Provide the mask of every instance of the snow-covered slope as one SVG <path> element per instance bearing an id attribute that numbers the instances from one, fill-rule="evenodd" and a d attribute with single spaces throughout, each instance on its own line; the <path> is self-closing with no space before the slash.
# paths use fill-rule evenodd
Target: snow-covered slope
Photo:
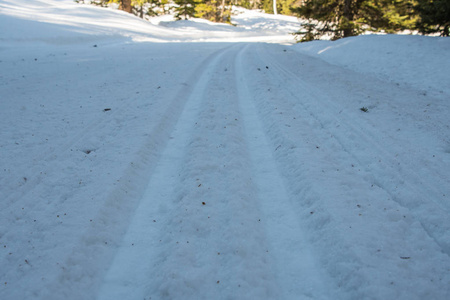
<path id="1" fill-rule="evenodd" d="M 300 23 L 295 17 L 282 16 L 274 19 L 260 12 L 254 11 L 248 11 L 238 8 L 234 10 L 235 15 L 232 20 L 237 26 L 218 24 L 199 19 L 175 22 L 173 16 L 154 17 L 150 22 L 138 18 L 124 12 L 112 9 L 78 4 L 70 0 L 44 0 L 22 1 L 4 0 L 0 5 L 2 13 L 0 39 L 12 42 L 41 42 L 57 44 L 87 42 L 94 40 L 100 43 L 104 43 L 121 38 L 136 41 L 166 42 L 181 41 L 200 42 L 205 41 L 228 42 L 259 41 L 293 43 L 295 38 L 290 34 L 297 29 Z"/>
<path id="2" fill-rule="evenodd" d="M 387 81 L 404 86 L 422 93 L 446 99 L 450 98 L 450 84 L 448 78 L 450 67 L 450 60 L 446 58 L 450 52 L 450 43 L 449 38 L 407 35 L 367 35 L 365 36 L 351 37 L 333 42 L 325 41 L 316 41 L 309 43 L 298 44 L 295 49 L 303 53 L 317 57 L 329 62 L 358 72 L 370 74 Z"/>
<path id="3" fill-rule="evenodd" d="M 366 36 L 294 45 L 290 34 L 299 23 L 293 18 L 242 10 L 233 20 L 237 27 L 198 20 L 173 22 L 162 16 L 147 22 L 119 11 L 77 4 L 69 0 L 4 0 L 0 1 L 0 207 L 0 299 L 402 299 L 449 299 L 450 293 L 450 112 L 448 79 L 449 39 L 414 36 Z"/>

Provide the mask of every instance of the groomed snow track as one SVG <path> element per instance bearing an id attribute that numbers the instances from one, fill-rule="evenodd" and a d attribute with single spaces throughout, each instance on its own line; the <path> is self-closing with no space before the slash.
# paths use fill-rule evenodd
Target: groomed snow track
<path id="1" fill-rule="evenodd" d="M 421 159 L 423 152 L 405 153 L 395 140 L 401 139 L 406 149 L 421 149 L 432 124 L 414 115 L 401 117 L 411 122 L 395 130 L 377 122 L 377 112 L 393 119 L 400 117 L 398 105 L 418 96 L 415 92 L 296 53 L 286 46 L 267 44 L 223 44 L 157 46 L 152 54 L 168 61 L 177 55 L 178 68 L 171 66 L 158 77 L 139 78 L 133 88 L 142 91 L 140 95 L 128 98 L 113 86 L 107 96 L 118 98 L 110 110 L 89 116 L 61 147 L 31 158 L 37 164 L 28 171 L 30 180 L 8 196 L 2 206 L 2 217 L 10 219 L 11 229 L 1 228 L 0 237 L 11 242 L 15 237 L 30 249 L 14 249 L 5 261 L 28 274 L 27 280 L 8 277 L 14 270 L 0 272 L 6 282 L 0 290 L 5 299 L 13 299 L 24 289 L 25 298 L 47 299 L 131 299 L 426 299 L 430 294 L 436 299 L 444 299 L 450 294 L 450 209 L 447 192 L 449 183 L 440 166 L 428 160 L 419 174 L 410 161 Z M 37 195 L 50 196 L 52 183 L 45 175 L 57 171 L 60 161 L 76 152 L 81 168 L 90 154 L 90 168 L 117 173 L 114 188 L 92 194 L 92 187 L 80 181 L 80 195 L 49 200 L 45 207 L 29 200 Z M 58 234 L 73 233 L 71 245 L 45 245 L 52 237 L 52 225 L 60 227 Z M 114 157 L 96 158 L 108 147 L 127 154 L 123 161 L 115 162 Z M 93 205 L 90 216 L 74 216 L 78 205 Z M 59 247 L 59 257 L 41 256 L 42 247 Z M 126 69 L 127 59 L 114 64 L 119 83 L 121 66 L 130 75 L 138 70 Z M 376 99 L 370 115 L 359 110 L 368 98 Z M 45 233 L 21 232 L 19 225 L 33 229 L 33 222 L 45 229 Z M 410 139 L 407 126 L 423 128 L 422 134 Z M 181 54 L 197 49 L 208 55 L 202 59 L 190 53 L 185 59 Z M 146 48 L 145 44 L 119 50 L 129 54 Z M 41 274 L 42 264 L 50 264 L 51 274 Z M 123 141 L 129 136 L 130 145 L 118 145 L 114 138 Z M 437 138 L 446 130 L 443 126 L 434 129 Z M 27 290 L 28 282 L 42 281 L 42 288 L 35 284 Z M 117 54 L 114 45 L 106 55 Z M 109 170 L 102 162 L 117 166 Z M 46 219 L 57 215 L 58 223 Z M 395 96 L 396 102 L 382 101 Z M 86 139 L 94 146 L 85 148 Z M 5 178 L 3 182 L 10 184 L 12 179 Z M 112 183 L 105 179 L 105 188 Z"/>

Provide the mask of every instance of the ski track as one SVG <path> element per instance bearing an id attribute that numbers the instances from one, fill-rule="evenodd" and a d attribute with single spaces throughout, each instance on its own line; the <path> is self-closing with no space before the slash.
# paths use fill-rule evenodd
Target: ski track
<path id="1" fill-rule="evenodd" d="M 166 148 L 160 158 L 128 232 L 100 291 L 99 299 L 119 299 L 124 295 L 130 295 L 136 299 L 146 298 L 177 299 L 183 297 L 192 298 L 196 296 L 205 299 L 212 296 L 192 289 L 197 287 L 200 280 L 204 281 L 205 291 L 210 291 L 211 286 L 220 288 L 219 260 L 228 254 L 216 245 L 209 245 L 208 238 L 212 234 L 225 234 L 218 227 L 219 223 L 226 227 L 231 221 L 221 219 L 222 214 L 230 218 L 229 214 L 211 213 L 210 206 L 227 210 L 226 200 L 216 197 L 231 181 L 224 173 L 222 181 L 224 186 L 211 186 L 218 182 L 212 179 L 218 176 L 217 172 L 226 166 L 219 164 L 220 158 L 214 159 L 222 145 L 223 134 L 215 123 L 216 114 L 224 113 L 212 107 L 214 100 L 206 97 L 207 88 L 211 83 L 208 78 L 215 76 L 222 53 L 208 64 L 190 94 L 183 96 L 187 98 L 187 104 L 172 133 Z M 216 143 L 208 140 L 210 130 L 218 130 Z M 222 287 L 226 279 L 222 277 Z M 203 120 L 206 124 L 198 124 Z"/>
<path id="2" fill-rule="evenodd" d="M 198 80 L 209 61 L 214 59 L 222 50 L 218 50 L 201 61 L 188 77 L 186 81 L 175 94 L 159 120 L 149 132 L 147 140 L 143 143 L 135 159 L 124 172 L 119 183 L 109 196 L 95 218 L 97 222 L 87 229 L 80 242 L 66 261 L 66 265 L 80 266 L 81 268 L 89 270 L 89 265 L 96 260 L 106 269 L 92 269 L 90 276 L 86 278 L 78 278 L 77 270 L 63 270 L 58 276 L 62 282 L 80 281 L 80 286 L 73 286 L 73 291 L 65 291 L 67 296 L 74 298 L 77 292 L 81 292 L 83 288 L 90 288 L 94 292 L 100 288 L 102 277 L 107 269 L 107 264 L 111 262 L 113 251 L 107 251 L 95 253 L 95 248 L 100 244 L 110 243 L 114 248 L 119 245 L 130 224 L 134 219 L 134 214 L 145 192 L 145 188 L 154 172 L 154 168 L 161 159 L 161 154 L 170 142 L 170 134 L 178 122 L 180 115 L 185 109 L 187 101 L 186 95 L 193 93 Z M 109 215 L 121 215 L 121 219 L 111 219 Z M 54 295 L 47 295 L 45 299 L 50 299 Z"/>
<path id="3" fill-rule="evenodd" d="M 449 264 L 447 244 L 448 240 L 448 224 L 434 224 L 434 215 L 449 215 L 435 202 L 443 196 L 433 190 L 445 188 L 436 184 L 424 191 L 418 189 L 408 190 L 416 184 L 413 167 L 410 172 L 413 176 L 405 176 L 409 173 L 386 165 L 379 167 L 367 162 L 367 158 L 356 155 L 365 151 L 351 149 L 368 149 L 381 161 L 389 161 L 389 155 L 378 146 L 382 141 L 373 142 L 372 138 L 379 135 L 359 131 L 346 120 L 362 124 L 356 114 L 334 118 L 341 113 L 329 99 L 350 101 L 344 97 L 352 98 L 352 91 L 334 77 L 336 84 L 330 86 L 329 82 L 308 80 L 316 74 L 308 72 L 296 74 L 289 70 L 307 63 L 301 56 L 288 57 L 283 65 L 282 55 L 290 55 L 280 46 L 261 45 L 253 47 L 253 56 L 246 57 L 249 61 L 253 59 L 261 75 L 257 85 L 265 88 L 253 96 L 258 99 L 258 109 L 265 119 L 265 129 L 271 140 L 278 161 L 293 193 L 298 195 L 299 215 L 304 215 L 310 210 L 310 216 L 304 219 L 304 226 L 312 232 L 322 232 L 329 237 L 326 241 L 316 237 L 309 237 L 313 247 L 320 252 L 321 262 L 340 287 L 340 291 L 357 298 L 370 298 L 374 291 L 366 288 L 364 282 L 377 280 L 378 293 L 390 298 L 395 296 L 404 299 L 422 298 L 427 295 L 416 295 L 414 286 L 424 284 L 413 275 L 442 263 L 439 273 L 445 274 Z M 378 259 L 390 260 L 395 267 L 396 261 L 406 252 L 420 259 L 408 265 L 410 272 L 404 272 L 396 268 L 385 270 L 377 269 Z M 411 284 L 400 288 L 394 284 L 397 277 L 411 278 Z M 448 276 L 438 275 L 427 280 L 442 283 L 450 281 Z M 387 234 L 383 238 L 371 239 L 370 234 L 377 234 L 381 230 Z M 331 65 L 319 69 L 327 74 L 334 72 Z M 342 78 L 351 81 L 359 74 L 347 74 Z M 352 243 L 359 242 L 359 252 L 352 251 Z M 361 135 L 356 142 L 350 137 L 355 131 Z M 322 152 L 321 147 L 332 147 L 335 151 Z M 353 182 L 342 181 L 340 174 L 346 174 L 342 178 L 352 178 Z M 333 262 L 336 252 L 341 262 Z M 441 297 L 449 293 L 447 288 L 442 291 Z M 435 233 L 428 236 L 429 228 L 433 228 Z M 421 207 L 417 207 L 417 199 L 422 200 Z M 435 257 L 427 257 L 426 253 L 434 253 Z M 384 95 L 375 89 L 375 96 Z M 315 61 L 313 66 L 318 67 L 321 62 Z M 377 180 L 387 185 L 376 185 Z M 389 184 L 384 177 L 395 182 Z M 279 82 L 289 82 L 281 87 Z M 438 225 L 443 230 L 435 230 Z M 370 128 L 369 124 L 361 128 Z M 399 196 L 393 198 L 392 193 Z M 366 195 L 364 200 L 360 195 Z"/>
<path id="4" fill-rule="evenodd" d="M 380 188 L 394 201 L 407 210 L 419 221 L 425 230 L 441 248 L 443 252 L 450 256 L 450 242 L 448 238 L 448 232 L 450 232 L 450 218 L 446 217 L 450 214 L 450 206 L 445 196 L 448 192 L 449 181 L 442 173 L 442 166 L 438 164 L 424 163 L 425 167 L 421 168 L 422 177 L 417 174 L 417 166 L 408 164 L 402 157 L 415 154 L 401 153 L 402 150 L 384 146 L 388 140 L 377 132 L 379 128 L 354 114 L 350 116 L 346 109 L 338 108 L 339 102 L 332 100 L 340 96 L 338 88 L 333 88 L 334 95 L 329 94 L 328 89 L 324 89 L 317 85 L 312 87 L 302 78 L 296 75 L 285 67 L 281 66 L 274 56 L 271 58 L 267 56 L 268 52 L 264 52 L 264 61 L 269 61 L 277 70 L 280 75 L 277 80 L 292 81 L 291 88 L 295 84 L 302 90 L 307 90 L 310 97 L 321 105 L 304 107 L 320 124 L 321 128 L 331 136 L 339 145 L 342 151 L 350 155 L 355 162 L 368 173 L 364 177 L 367 186 Z M 423 156 L 421 141 L 421 135 L 409 141 L 408 149 L 421 149 L 417 152 Z M 427 176 L 442 180 L 438 184 L 424 180 Z M 404 98 L 414 97 L 411 92 L 400 90 L 399 94 L 405 94 Z M 383 95 L 382 91 L 368 87 L 366 91 Z M 290 90 L 291 99 L 295 100 L 297 92 Z M 364 126 L 355 126 L 355 124 L 368 124 Z M 414 161 L 418 161 L 422 158 L 418 156 Z M 361 149 L 370 149 L 371 151 L 361 151 Z M 421 118 L 415 117 L 411 119 L 416 120 Z M 449 222 L 442 223 L 446 218 Z M 428 214 L 422 214 L 425 209 Z M 426 131 L 423 135 L 430 135 Z M 295 101 L 290 104 L 295 106 Z M 338 118 L 335 114 L 339 111 Z M 339 82 L 338 78 L 333 82 Z M 370 156 L 374 152 L 376 156 Z M 420 142 L 414 145 L 416 141 Z"/>
<path id="5" fill-rule="evenodd" d="M 286 188 L 284 179 L 278 170 L 278 165 L 273 156 L 273 150 L 268 141 L 254 102 L 251 92 L 245 82 L 247 77 L 244 70 L 246 64 L 243 57 L 248 46 L 238 54 L 235 65 L 238 71 L 236 75 L 237 85 L 239 91 L 240 107 L 241 112 L 244 117 L 245 138 L 250 153 L 249 158 L 252 164 L 252 171 L 257 188 L 257 195 L 263 211 L 267 230 L 270 234 L 271 247 L 277 268 L 278 284 L 282 293 L 277 297 L 287 299 L 293 296 L 303 299 L 327 299 L 331 296 L 325 292 L 333 289 L 325 285 L 330 282 L 319 266 L 318 260 L 313 254 L 307 238 L 295 212 L 291 201 L 293 197 Z"/>
<path id="6" fill-rule="evenodd" d="M 236 46 L 217 57 L 209 66 L 197 83 L 163 153 L 153 174 L 150 183 L 99 294 L 99 299 L 120 299 L 125 296 L 131 299 L 289 299 L 294 295 L 303 299 L 326 299 L 324 285 L 326 276 L 318 266 L 290 203 L 291 197 L 285 188 L 264 133 L 242 70 L 246 63 L 241 58 L 246 49 L 242 46 Z M 214 242 L 219 235 L 221 243 Z"/>
<path id="7" fill-rule="evenodd" d="M 418 115 L 404 116 L 394 104 L 374 102 L 372 115 L 358 111 L 368 94 L 373 98 L 399 97 L 398 103 L 408 103 L 408 97 L 418 97 L 415 91 L 406 91 L 399 87 L 395 95 L 387 95 L 380 86 L 384 83 L 320 61 L 295 53 L 285 46 L 265 44 L 222 44 L 209 47 L 209 56 L 185 64 L 180 70 L 186 74 L 184 82 L 171 91 L 169 99 L 131 107 L 129 102 L 117 102 L 109 114 L 90 116 L 61 147 L 43 151 L 30 159 L 41 162 L 29 170 L 30 180 L 18 187 L 2 204 L 2 217 L 10 219 L 11 224 L 24 224 L 34 232 L 19 232 L 13 229 L 0 228 L 0 238 L 29 245 L 26 250 L 9 249 L 14 255 L 3 256 L 4 262 L 30 274 L 25 281 L 9 277 L 8 270 L 0 273 L 9 283 L 3 294 L 12 299 L 32 281 L 40 281 L 23 294 L 26 298 L 47 299 L 79 299 L 88 293 L 95 299 L 369 299 L 376 295 L 385 299 L 424 299 L 431 295 L 444 300 L 450 293 L 450 247 L 448 235 L 450 228 L 449 206 L 445 196 L 450 194 L 448 181 L 441 167 L 429 160 L 421 172 L 439 180 L 436 184 L 421 177 L 402 155 L 413 155 L 420 159 L 437 145 L 423 146 L 430 125 Z M 65 218 L 68 195 L 46 200 L 54 205 L 41 206 L 28 200 L 38 194 L 50 195 L 52 183 L 44 175 L 55 171 L 66 157 L 90 149 L 83 145 L 113 144 L 116 135 L 124 134 L 122 122 L 141 127 L 145 120 L 152 125 L 139 129 L 137 150 L 123 144 L 118 149 L 131 154 L 113 186 L 92 208 L 92 219 L 79 228 L 73 245 L 42 245 L 48 238 L 44 229 L 50 226 L 79 226 L 79 218 Z M 376 106 L 386 117 L 421 121 L 404 124 L 401 133 L 393 133 L 376 120 Z M 402 139 L 409 149 L 419 148 L 418 154 L 383 146 L 396 138 Z M 410 141 L 406 126 L 424 126 L 424 134 Z M 60 257 L 50 258 L 42 254 L 47 247 L 60 247 Z M 52 274 L 39 274 L 41 264 L 55 262 Z M 17 180 L 25 170 L 17 170 L 13 179 L 3 177 L 2 184 Z M 443 124 L 431 140 L 438 140 L 446 128 Z M 147 97 L 156 98 L 158 92 L 151 92 Z M 101 146 L 94 150 L 100 156 Z M 66 178 L 64 184 L 75 184 Z"/>
<path id="8" fill-rule="evenodd" d="M 61 147 L 45 156 L 52 159 L 51 163 L 41 162 L 31 169 L 29 185 L 23 185 L 3 204 L 2 217 L 9 219 L 11 224 L 21 224 L 19 231 L 14 228 L 0 228 L 0 236 L 8 247 L 8 254 L 2 257 L 3 261 L 28 274 L 28 280 L 42 282 L 31 289 L 25 289 L 27 297 L 46 299 L 79 299 L 86 290 L 96 290 L 105 266 L 113 253 L 106 249 L 118 243 L 127 227 L 131 215 L 147 184 L 152 165 L 159 155 L 159 149 L 163 148 L 184 104 L 183 96 L 191 91 L 193 82 L 197 81 L 197 74 L 203 69 L 202 65 L 215 55 L 211 54 L 205 59 L 193 60 L 190 65 L 182 70 L 187 70 L 185 82 L 172 92 L 165 94 L 174 97 L 169 101 L 157 101 L 158 94 L 147 88 L 149 101 L 139 101 L 137 107 L 131 98 L 121 105 L 122 99 L 116 100 L 110 114 L 96 122 L 92 121 L 70 130 L 77 132 L 72 139 Z M 105 176 L 106 171 L 119 173 L 116 181 L 105 183 L 114 187 L 106 191 L 90 190 L 81 180 L 70 175 L 71 168 L 78 169 L 74 162 L 78 162 L 81 168 L 91 168 L 97 172 L 82 179 L 88 182 L 91 176 Z M 135 134 L 127 137 L 131 140 L 139 137 L 138 149 L 130 149 L 128 145 L 114 145 L 114 137 L 129 133 L 129 129 L 138 122 L 145 122 L 146 117 L 141 112 L 146 112 L 152 120 L 152 128 L 140 127 L 134 129 Z M 6 298 L 14 298 L 22 289 L 21 284 L 27 286 L 30 282 L 25 282 L 11 276 L 15 269 L 5 269 L 1 275 L 8 283 L 4 294 Z M 73 245 L 46 243 L 47 239 L 55 234 L 49 228 L 58 228 L 62 232 L 72 230 L 75 225 L 79 228 L 73 239 L 79 241 Z M 127 153 L 130 157 L 123 158 L 129 163 L 113 161 L 109 158 L 100 159 L 102 147 L 115 147 L 121 153 Z M 76 199 L 66 193 L 55 199 L 51 193 L 56 186 L 79 186 L 80 194 Z M 65 158 L 72 162 L 57 184 L 44 177 L 59 169 Z M 91 215 L 77 215 L 77 204 L 83 203 L 91 208 Z M 60 248 L 59 256 L 53 258 L 46 255 L 45 248 Z M 41 274 L 42 264 L 50 264 L 54 272 Z M 92 154 L 88 155 L 81 151 L 85 149 L 92 149 Z M 15 247 L 15 243 L 29 246 L 22 249 Z M 121 218 L 110 219 L 111 214 L 120 214 Z M 124 119 L 128 122 L 127 127 L 123 126 Z M 89 276 L 81 275 L 83 269 Z M 29 200 L 39 194 L 35 201 Z M 39 289 L 42 284 L 46 289 Z M 213 46 L 210 52 L 215 53 Z M 91 148 L 95 144 L 98 148 Z"/>
<path id="9" fill-rule="evenodd" d="M 374 292 L 387 298 L 421 299 L 427 294 L 416 294 L 414 286 L 437 288 L 450 279 L 444 275 L 448 266 L 444 236 L 428 235 L 427 226 L 433 226 L 432 218 L 425 215 L 415 205 L 398 198 L 416 184 L 413 170 L 395 169 L 391 158 L 394 154 L 380 147 L 374 131 L 363 132 L 345 120 L 356 118 L 343 112 L 338 119 L 332 114 L 339 109 L 331 100 L 328 90 L 309 85 L 274 56 L 273 51 L 282 51 L 281 46 L 251 44 L 233 46 L 223 51 L 210 62 L 188 96 L 187 103 L 152 174 L 150 182 L 99 293 L 99 299 L 119 299 L 125 295 L 131 299 L 323 299 L 370 298 Z M 436 201 L 436 187 L 427 185 L 425 191 L 413 189 L 413 193 L 430 193 L 434 198 L 424 203 L 435 215 L 448 213 Z M 375 167 L 351 148 L 371 148 L 382 165 Z M 418 281 L 421 270 L 437 270 L 435 277 Z M 340 172 L 358 182 L 359 188 L 340 179 Z M 384 270 L 377 268 L 380 260 L 391 261 L 391 266 Z M 374 241 L 371 235 L 381 230 L 387 233 L 383 238 Z M 360 137 L 357 143 L 340 132 L 351 132 Z M 396 286 L 398 277 L 411 279 L 407 285 Z M 405 179 L 400 192 L 391 190 L 393 185 L 399 185 L 400 177 Z M 335 152 L 321 152 L 321 145 L 335 148 Z M 401 261 L 405 256 L 417 258 L 413 261 Z M 339 122 L 338 131 L 332 129 L 333 122 Z M 300 89 L 306 94 L 299 99 L 297 94 Z M 278 85 L 282 82 L 290 82 L 283 89 Z M 352 250 L 356 240 L 359 244 L 358 250 Z M 387 174 L 391 184 L 382 181 Z M 442 297 L 449 289 L 440 289 Z M 355 162 L 355 166 L 344 165 L 351 161 Z M 321 182 L 328 186 L 324 192 Z M 448 232 L 444 223 L 442 233 Z M 359 198 L 366 193 L 366 199 Z"/>

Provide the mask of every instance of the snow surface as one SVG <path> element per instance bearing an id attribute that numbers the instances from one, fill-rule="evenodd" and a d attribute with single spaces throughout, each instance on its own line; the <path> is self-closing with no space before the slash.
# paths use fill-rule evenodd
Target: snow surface
<path id="1" fill-rule="evenodd" d="M 232 19 L 237 27 L 193 19 L 174 23 L 164 16 L 145 21 L 123 12 L 75 3 L 70 0 L 4 0 L 0 1 L 0 247 L 0 299 L 450 299 L 450 87 L 448 79 L 450 39 L 437 37 L 374 35 L 294 45 L 292 33 L 300 23 L 295 18 L 242 10 Z"/>

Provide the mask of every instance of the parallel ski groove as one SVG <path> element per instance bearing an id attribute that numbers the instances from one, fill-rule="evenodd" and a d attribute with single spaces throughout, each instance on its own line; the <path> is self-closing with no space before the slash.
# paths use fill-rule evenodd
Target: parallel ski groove
<path id="1" fill-rule="evenodd" d="M 442 201 L 437 201 L 437 199 L 446 200 L 442 196 L 443 192 L 434 186 L 426 186 L 420 179 L 415 170 L 417 166 L 412 166 L 407 164 L 403 161 L 394 153 L 390 152 L 389 147 L 382 147 L 383 141 L 375 139 L 376 134 L 372 132 L 370 126 L 363 126 L 364 131 L 359 127 L 354 125 L 355 120 L 347 115 L 345 111 L 341 111 L 338 117 L 334 117 L 335 122 L 339 124 L 344 129 L 331 131 L 329 128 L 322 128 L 329 133 L 330 138 L 336 140 L 341 146 L 343 151 L 354 158 L 363 169 L 365 167 L 363 162 L 364 152 L 352 150 L 348 145 L 342 142 L 342 134 L 352 132 L 357 136 L 357 144 L 365 144 L 368 149 L 376 149 L 379 156 L 378 164 L 382 169 L 381 173 L 370 172 L 373 177 L 365 177 L 368 186 L 375 185 L 384 190 L 389 196 L 393 200 L 413 213 L 414 217 L 418 219 L 426 231 L 442 248 L 445 253 L 450 256 L 450 242 L 445 234 L 438 235 L 440 233 L 450 232 L 450 222 L 437 224 L 434 220 L 436 215 L 443 216 L 436 219 L 441 220 L 449 219 L 444 216 L 449 214 L 449 204 Z M 338 111 L 334 104 L 329 98 L 326 92 L 310 89 L 303 80 L 283 66 L 267 52 L 259 50 L 258 54 L 263 56 L 265 61 L 269 61 L 272 67 L 276 69 L 279 77 L 288 82 L 292 82 L 285 91 L 290 92 L 291 98 L 283 99 L 292 103 L 299 105 L 320 123 L 324 121 L 318 117 L 317 109 L 305 107 L 301 101 L 291 102 L 299 96 L 289 87 L 296 85 L 302 86 L 304 90 L 308 90 L 308 95 L 316 99 L 317 103 L 321 103 L 321 109 L 330 109 Z M 398 186 L 403 185 L 403 190 L 408 192 L 408 196 L 397 196 L 395 191 L 390 190 L 384 187 L 387 181 L 396 182 Z M 415 214 L 416 208 L 422 209 L 426 205 L 431 214 L 427 216 Z M 440 174 L 440 169 L 431 169 L 429 174 Z M 413 182 L 405 181 L 406 178 L 411 178 L 413 176 Z M 428 172 L 427 169 L 421 169 L 422 174 Z M 438 226 L 442 228 L 440 231 L 433 230 Z M 402 166 L 397 168 L 397 164 Z"/>
<path id="2" fill-rule="evenodd" d="M 99 299 L 108 299 L 116 295 L 125 295 L 134 299 L 145 297 L 164 299 L 227 299 L 251 299 L 264 297 L 275 298 L 277 294 L 270 256 L 267 250 L 265 233 L 259 219 L 264 219 L 260 214 L 252 192 L 253 188 L 246 163 L 243 137 L 241 131 L 241 119 L 235 96 L 236 88 L 232 80 L 226 94 L 222 90 L 223 76 L 232 79 L 234 64 L 229 62 L 235 53 L 233 49 L 219 54 L 209 64 L 190 95 L 187 104 L 155 169 L 149 185 L 135 214 L 132 223 L 99 294 Z M 192 289 L 200 280 L 204 282 L 205 290 Z M 235 178 L 237 170 L 241 170 L 239 176 Z M 138 257 L 144 257 L 146 261 L 139 261 Z"/>
<path id="3" fill-rule="evenodd" d="M 147 139 L 136 153 L 136 163 L 131 163 L 122 176 L 120 181 L 107 197 L 102 208 L 98 212 L 97 216 L 93 218 L 94 222 L 87 228 L 85 233 L 81 235 L 81 239 L 63 264 L 64 268 L 56 275 L 60 279 L 48 285 L 59 284 L 66 285 L 66 282 L 72 282 L 69 289 L 65 290 L 66 296 L 74 297 L 79 293 L 83 293 L 83 289 L 98 290 L 104 274 L 113 257 L 111 252 L 104 253 L 95 250 L 98 243 L 109 243 L 114 246 L 120 243 L 126 231 L 134 213 L 145 190 L 146 183 L 152 175 L 156 164 L 170 139 L 170 133 L 176 125 L 180 116 L 189 100 L 186 96 L 194 93 L 195 87 L 200 77 L 207 71 L 207 67 L 211 61 L 225 49 L 220 49 L 204 59 L 197 69 L 195 69 L 187 80 L 187 84 L 181 87 L 162 114 L 159 121 L 149 131 Z M 76 270 L 72 269 L 72 264 L 87 269 L 88 276 L 78 279 Z M 103 267 L 93 270 L 89 267 L 91 260 L 97 260 L 95 263 Z M 60 299 L 63 295 L 45 295 L 45 299 Z M 121 217 L 118 219 L 109 217 L 112 215 Z"/>
<path id="4" fill-rule="evenodd" d="M 256 196 L 266 219 L 264 223 L 270 233 L 271 249 L 273 257 L 276 261 L 277 271 L 276 276 L 282 292 L 279 299 L 289 299 L 289 295 L 295 295 L 302 299 L 327 299 L 331 296 L 323 291 L 329 291 L 330 287 L 324 288 L 326 276 L 311 251 L 307 237 L 299 222 L 299 217 L 292 205 L 291 201 L 293 197 L 285 186 L 285 180 L 279 172 L 279 166 L 273 155 L 274 148 L 270 147 L 262 124 L 262 120 L 253 102 L 257 101 L 246 85 L 247 75 L 243 70 L 248 66 L 245 62 L 244 54 L 248 51 L 248 45 L 238 53 L 236 61 L 236 78 L 239 94 L 239 104 L 244 123 L 246 141 L 252 166 L 253 181 L 257 188 Z"/>
<path id="5" fill-rule="evenodd" d="M 370 297 L 371 291 L 367 290 L 365 282 L 376 279 L 379 285 L 385 287 L 382 292 L 387 297 L 398 295 L 400 287 L 390 287 L 384 284 L 398 276 L 408 277 L 417 282 L 418 278 L 411 273 L 394 267 L 400 253 L 406 251 L 420 258 L 409 268 L 414 268 L 415 272 L 428 268 L 434 259 L 441 261 L 440 272 L 444 272 L 448 257 L 441 253 L 441 248 L 425 232 L 414 219 L 409 211 L 387 198 L 386 193 L 380 188 L 367 186 L 359 170 L 350 166 L 348 154 L 333 138 L 333 134 L 327 130 L 327 119 L 330 113 L 322 101 L 316 98 L 311 99 L 312 87 L 305 87 L 301 93 L 294 93 L 296 83 L 285 76 L 282 69 L 277 68 L 278 61 L 260 58 L 257 56 L 267 57 L 266 51 L 282 50 L 280 46 L 272 45 L 254 45 L 249 52 L 260 55 L 246 55 L 245 58 L 261 68 L 248 71 L 246 78 L 252 78 L 249 83 L 262 88 L 254 93 L 256 107 L 264 121 L 263 125 L 270 143 L 274 150 L 273 154 L 280 166 L 280 173 L 285 177 L 288 189 L 295 199 L 297 212 L 303 225 L 316 234 L 307 236 L 312 246 L 319 255 L 321 264 L 339 287 L 335 298 L 344 298 L 350 296 L 361 298 Z M 384 260 L 392 261 L 384 271 L 377 268 L 379 258 L 370 254 L 374 247 L 382 248 Z M 442 285 L 446 279 L 437 276 L 428 279 L 438 286 Z M 365 207 L 365 213 L 353 216 L 350 212 L 359 207 Z M 421 247 L 413 247 L 405 240 L 412 239 L 411 234 L 415 235 L 414 241 L 420 243 Z M 386 233 L 374 241 L 370 237 L 381 230 Z M 432 258 L 423 257 L 423 251 L 435 253 L 436 257 Z M 356 252 L 352 251 L 355 241 L 360 242 Z M 323 107 L 323 114 L 317 114 L 316 109 Z M 329 148 L 325 151 L 321 150 L 322 143 Z M 283 81 L 290 82 L 285 86 L 278 86 Z M 340 261 L 333 261 L 336 256 L 340 257 Z M 390 214 L 386 207 L 396 212 Z M 345 180 L 349 178 L 353 178 L 349 183 Z M 322 240 L 321 235 L 328 237 Z M 329 149 L 336 149 L 334 153 Z"/>

